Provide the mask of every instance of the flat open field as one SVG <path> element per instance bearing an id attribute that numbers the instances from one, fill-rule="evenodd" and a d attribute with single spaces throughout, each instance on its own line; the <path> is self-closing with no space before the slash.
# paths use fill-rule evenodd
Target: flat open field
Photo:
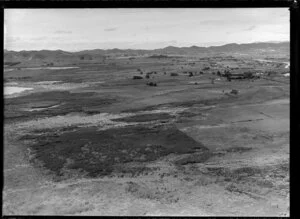
<path id="1" fill-rule="evenodd" d="M 84 63 L 68 65 L 75 68 L 49 69 L 13 68 L 4 72 L 5 87 L 4 126 L 4 170 L 3 215 L 140 215 L 239 216 L 289 216 L 289 78 L 280 73 L 286 70 L 284 62 L 269 62 L 247 58 L 218 57 L 204 58 L 194 57 L 156 58 L 138 57 L 134 59 L 124 59 L 110 58 L 104 63 Z M 215 73 L 230 68 L 244 68 L 242 67 L 274 72 L 255 79 L 227 80 Z M 20 93 L 8 93 L 8 87 L 31 88 Z M 132 79 L 139 75 L 142 79 Z M 149 86 L 150 81 L 157 86 Z"/>

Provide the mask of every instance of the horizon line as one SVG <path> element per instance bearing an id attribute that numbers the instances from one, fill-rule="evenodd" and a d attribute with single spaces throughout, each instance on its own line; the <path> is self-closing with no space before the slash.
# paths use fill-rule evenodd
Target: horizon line
<path id="1" fill-rule="evenodd" d="M 199 46 L 195 45 L 179 47 L 170 45 L 165 47 L 160 48 L 148 49 L 137 49 L 129 48 L 121 49 L 117 48 L 105 49 L 98 48 L 92 49 L 74 50 L 73 51 L 69 50 L 57 49 L 45 49 L 35 50 L 37 49 L 29 50 L 9 50 L 4 48 L 4 53 L 5 51 L 10 52 L 23 52 L 42 51 L 57 51 L 70 52 L 70 53 L 87 51 L 100 50 L 108 51 L 109 50 L 116 50 L 114 49 L 121 50 L 142 50 L 151 51 L 161 49 L 165 49 L 169 47 L 182 48 L 189 48 L 193 47 L 204 48 L 219 47 L 234 44 L 239 45 L 250 44 L 267 43 L 271 43 L 276 44 L 290 42 L 289 40 L 284 40 L 286 41 L 263 41 L 244 43 L 228 43 L 220 45 L 204 46 Z"/>

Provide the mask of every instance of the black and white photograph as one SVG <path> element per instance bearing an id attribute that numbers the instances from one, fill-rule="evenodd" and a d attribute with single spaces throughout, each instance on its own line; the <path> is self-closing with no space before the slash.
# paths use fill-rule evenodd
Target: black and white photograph
<path id="1" fill-rule="evenodd" d="M 273 216 L 290 217 L 290 11 L 288 7 L 240 8 L 171 8 L 4 8 L 4 21 L 3 92 L 4 97 L 2 214 L 6 216 L 17 215 L 81 216 Z"/>

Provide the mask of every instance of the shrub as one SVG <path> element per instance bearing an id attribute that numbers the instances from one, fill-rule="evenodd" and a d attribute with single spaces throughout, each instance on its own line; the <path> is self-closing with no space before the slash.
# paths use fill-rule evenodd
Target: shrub
<path id="1" fill-rule="evenodd" d="M 245 78 L 249 78 L 250 79 L 254 78 L 254 76 L 252 72 L 245 72 L 244 75 Z"/>
<path id="2" fill-rule="evenodd" d="M 230 93 L 233 94 L 237 95 L 238 94 L 238 90 L 233 89 Z"/>
<path id="3" fill-rule="evenodd" d="M 136 79 L 143 79 L 143 77 L 139 76 L 133 76 L 134 81 Z"/>
<path id="4" fill-rule="evenodd" d="M 224 76 L 228 78 L 226 79 L 229 79 L 231 75 L 230 71 L 225 70 L 224 72 Z"/>
<path id="5" fill-rule="evenodd" d="M 153 82 L 148 82 L 147 85 L 150 86 L 157 86 L 157 84 Z"/>

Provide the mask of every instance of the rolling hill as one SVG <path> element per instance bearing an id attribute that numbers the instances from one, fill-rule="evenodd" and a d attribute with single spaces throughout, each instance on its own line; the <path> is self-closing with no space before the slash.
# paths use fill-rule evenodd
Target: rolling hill
<path id="1" fill-rule="evenodd" d="M 273 43 L 269 42 L 257 42 L 259 43 L 239 44 L 233 43 L 220 46 L 200 47 L 196 46 L 186 47 L 179 47 L 169 46 L 161 49 L 147 50 L 121 49 L 114 48 L 116 49 L 101 50 L 103 49 L 86 50 L 78 52 L 70 52 L 59 50 L 22 51 L 12 51 L 4 50 L 4 64 L 15 63 L 39 65 L 46 65 L 50 63 L 58 64 L 75 63 L 79 62 L 104 61 L 108 57 L 126 56 L 128 57 L 132 56 L 175 55 L 185 55 L 190 56 L 223 54 L 226 55 L 247 55 L 254 56 L 258 55 L 267 56 L 271 56 L 280 54 L 282 56 L 289 56 L 289 50 L 290 43 L 288 42 Z"/>

